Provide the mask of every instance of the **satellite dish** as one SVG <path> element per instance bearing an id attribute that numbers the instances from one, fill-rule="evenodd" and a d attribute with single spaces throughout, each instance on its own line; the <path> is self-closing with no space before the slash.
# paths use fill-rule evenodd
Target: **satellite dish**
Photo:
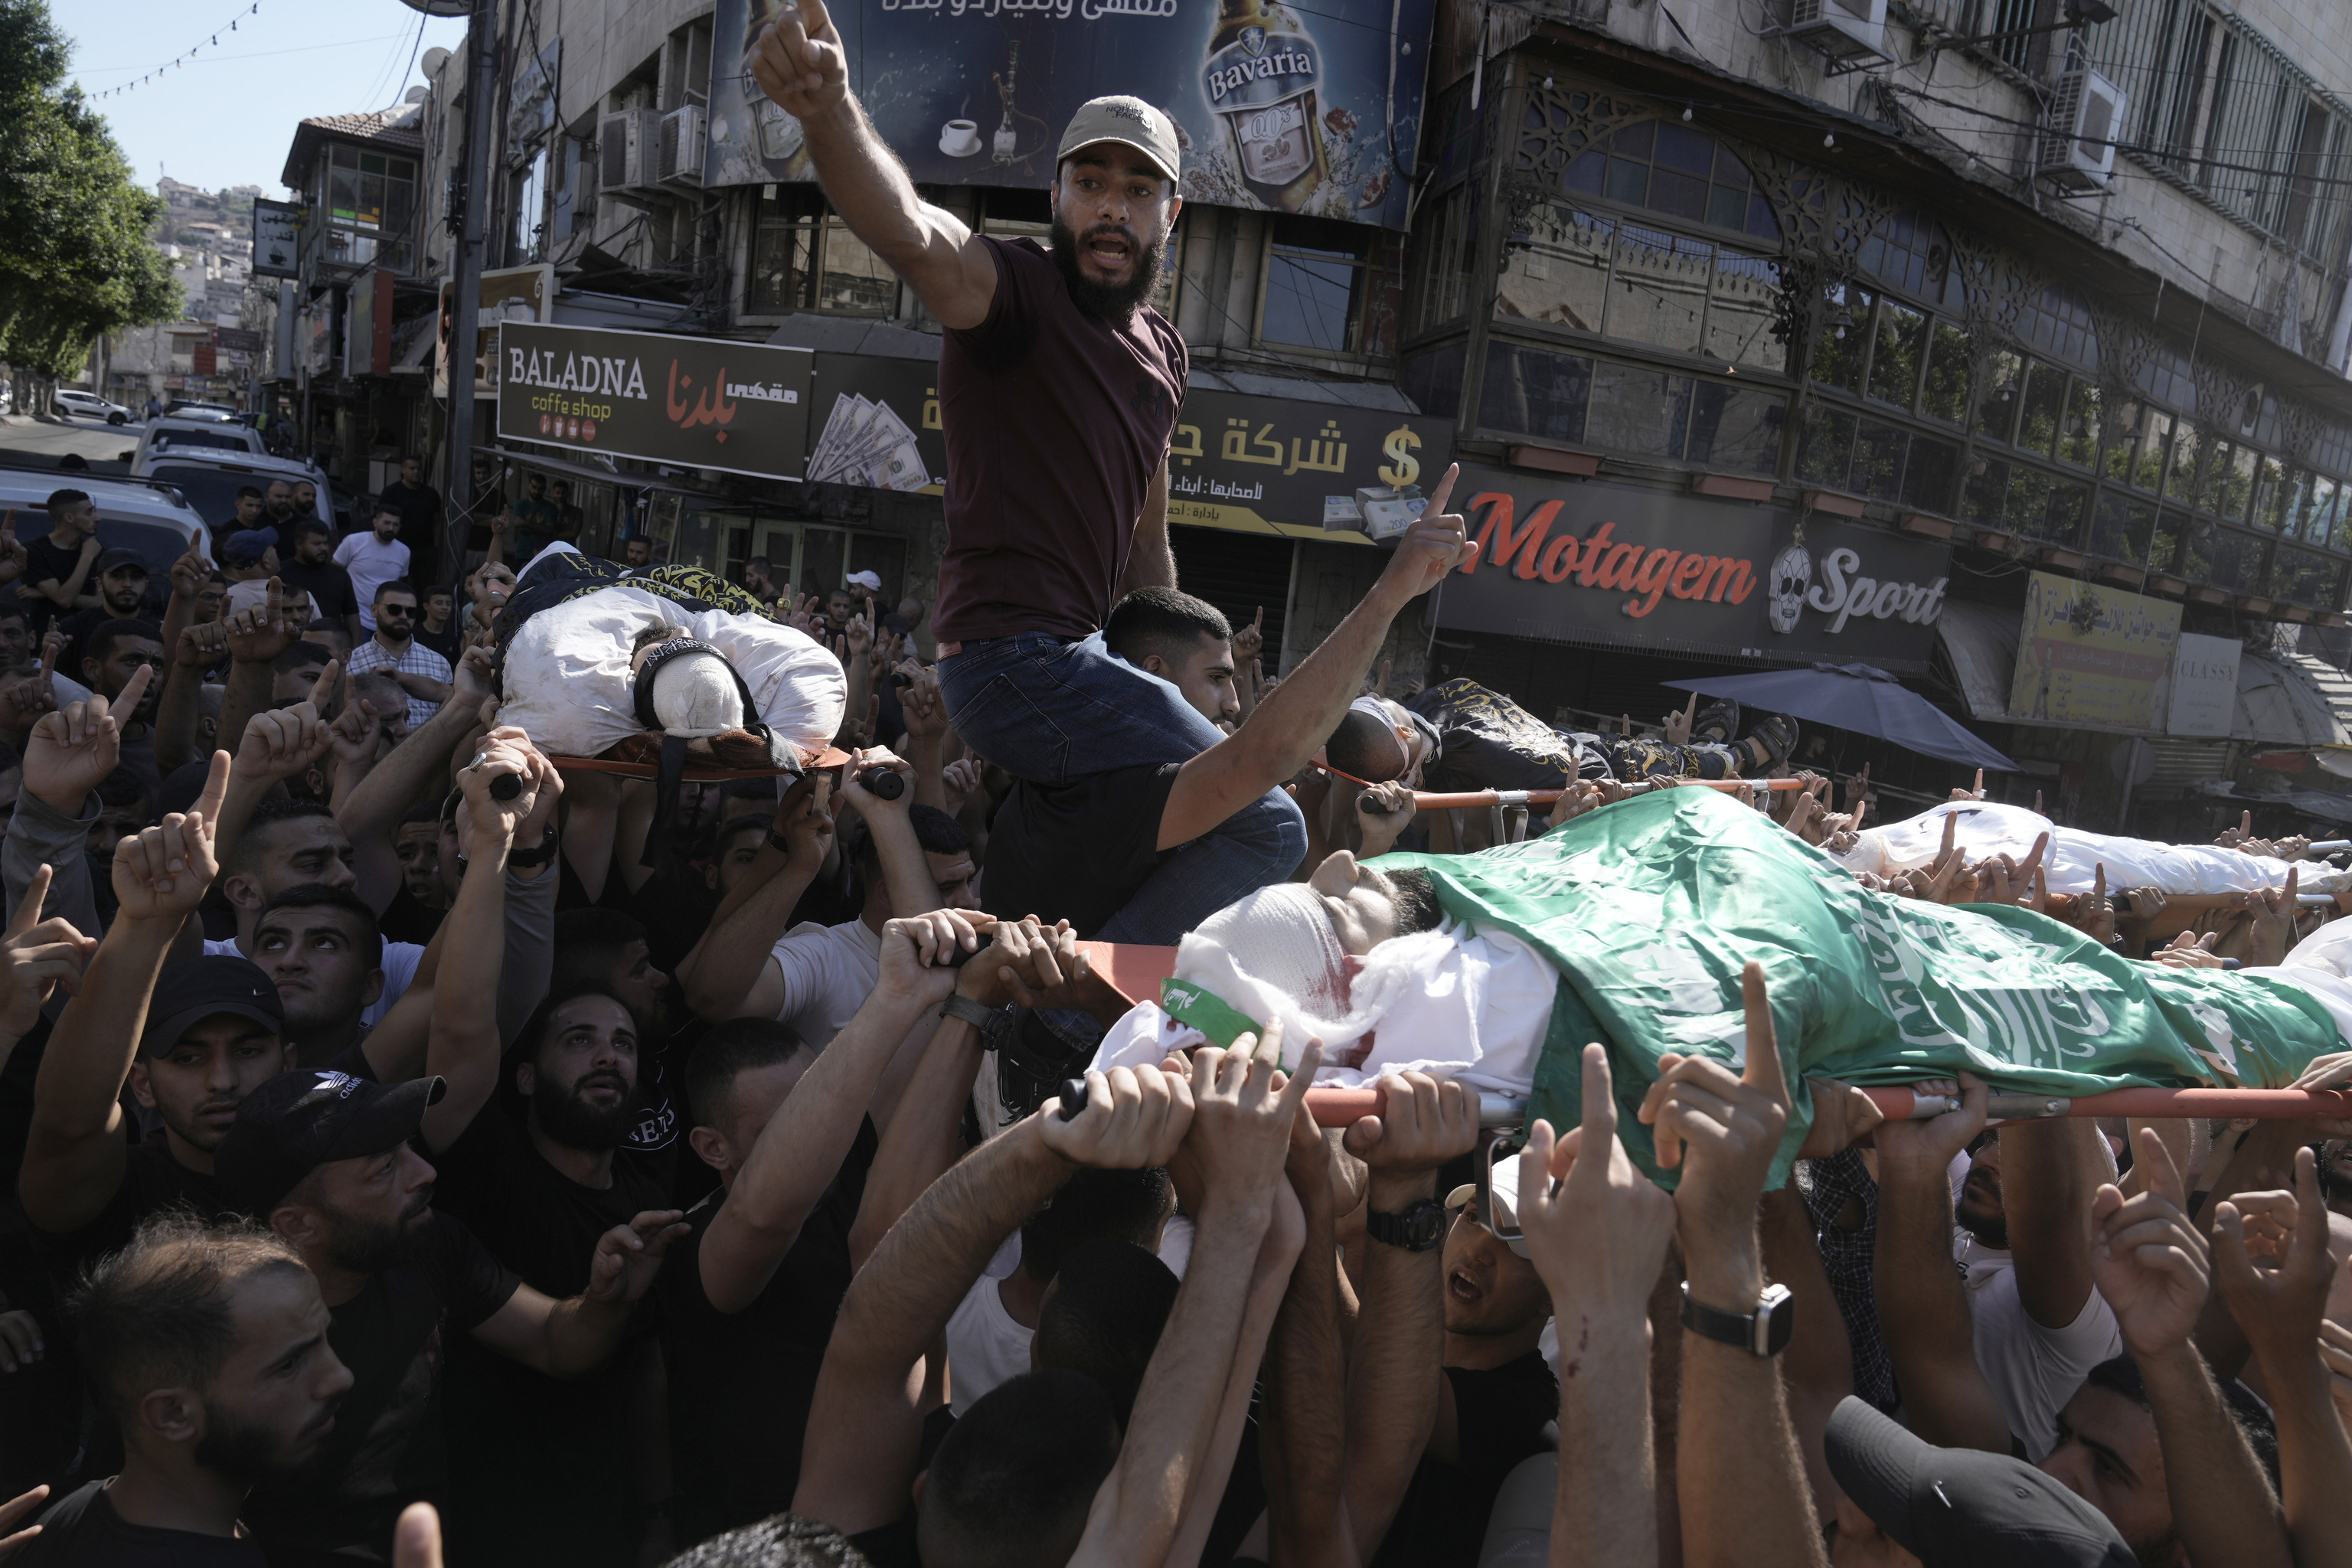
<path id="1" fill-rule="evenodd" d="M 429 96 L 429 90 L 425 85 L 419 84 L 411 87 L 404 96 L 403 102 L 409 104 L 419 104 L 426 101 Z"/>
<path id="2" fill-rule="evenodd" d="M 2153 748 L 2141 737 L 2132 736 L 2114 749 L 2109 759 L 2109 770 L 2117 780 L 2136 786 L 2147 781 L 2155 770 L 2156 759 Z"/>
<path id="3" fill-rule="evenodd" d="M 469 16 L 473 8 L 472 0 L 402 0 L 411 8 L 429 16 L 449 17 Z"/>
<path id="4" fill-rule="evenodd" d="M 436 47 L 423 52 L 420 62 L 423 73 L 428 77 L 436 76 L 451 57 L 451 51 L 444 47 Z"/>

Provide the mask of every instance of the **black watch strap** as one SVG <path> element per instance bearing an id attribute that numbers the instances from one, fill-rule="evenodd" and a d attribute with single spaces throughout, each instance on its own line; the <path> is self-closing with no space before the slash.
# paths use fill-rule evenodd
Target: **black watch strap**
<path id="1" fill-rule="evenodd" d="M 507 862 L 509 868 L 533 868 L 546 864 L 554 858 L 561 844 L 560 832 L 551 822 L 546 827 L 540 845 L 530 850 L 509 850 Z"/>
<path id="2" fill-rule="evenodd" d="M 994 1019 L 995 1010 L 958 994 L 950 994 L 941 1006 L 940 1012 L 943 1017 L 958 1018 L 983 1030 Z"/>
<path id="3" fill-rule="evenodd" d="M 1392 1214 L 1371 1210 L 1367 1215 L 1367 1235 L 1373 1240 L 1413 1253 L 1431 1251 L 1444 1243 L 1446 1210 L 1434 1198 L 1423 1198 Z"/>
<path id="4" fill-rule="evenodd" d="M 1753 1312 L 1740 1313 L 1710 1307 L 1694 1300 L 1686 1281 L 1683 1284 L 1680 1320 L 1685 1329 L 1706 1338 L 1740 1348 L 1760 1358 L 1778 1354 L 1788 1343 L 1793 1332 L 1794 1297 L 1789 1287 L 1779 1284 L 1766 1286 Z"/>

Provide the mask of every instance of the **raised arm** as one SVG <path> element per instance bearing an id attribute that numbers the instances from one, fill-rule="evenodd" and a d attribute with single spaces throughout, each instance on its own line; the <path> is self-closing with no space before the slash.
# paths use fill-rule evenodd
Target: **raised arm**
<path id="1" fill-rule="evenodd" d="M 1292 674 L 1286 676 L 1235 732 L 1182 764 L 1163 809 L 1158 847 L 1170 849 L 1203 835 L 1297 772 L 1335 729 L 1357 693 L 1358 685 L 1395 617 L 1410 602 L 1436 584 L 1448 571 L 1475 563 L 1478 545 L 1466 542 L 1466 524 L 1461 515 L 1444 511 L 1459 466 L 1440 481 L 1423 515 L 1399 542 L 1387 567 L 1364 599 Z"/>
<path id="2" fill-rule="evenodd" d="M 1642 1120 L 1655 1123 L 1658 1164 L 1683 1173 L 1674 1198 L 1690 1301 L 1742 1315 L 1757 1310 L 1764 1285 L 1757 1222 L 1757 1205 L 1785 1128 L 1788 1105 L 1785 1078 L 1760 963 L 1749 963 L 1742 978 L 1746 1021 L 1745 1068 L 1738 1079 L 1713 1058 L 1666 1055 L 1641 1110 Z M 1687 1330 L 1683 1333 L 1676 1483 L 1685 1568 L 1726 1568 L 1754 1563 L 1824 1564 L 1826 1560 L 1776 1361 Z"/>
<path id="3" fill-rule="evenodd" d="M 799 120 L 825 196 L 849 227 L 911 288 L 928 310 L 950 330 L 975 327 L 987 319 L 998 283 L 993 258 L 960 219 L 920 199 L 900 162 L 886 146 L 848 89 L 845 51 L 822 0 L 801 0 L 763 30 L 749 53 L 751 73 L 768 97 Z"/>
<path id="4" fill-rule="evenodd" d="M 1292 1568 L 1360 1568 L 1365 1558 L 1357 1546 L 1346 1504 L 1346 1377 L 1335 1208 L 1328 1166 L 1332 1152 L 1311 1120 L 1303 1114 L 1294 1125 L 1285 1173 L 1301 1207 L 1306 1237 L 1267 1348 L 1261 1451 L 1270 1536 L 1267 1560 Z"/>
<path id="5" fill-rule="evenodd" d="M 2045 1329 L 2064 1329 L 2079 1318 L 2092 1293 L 2091 1241 L 2082 1218 L 2100 1185 L 2112 1178 L 2113 1167 L 2102 1133 L 2089 1118 L 2054 1119 L 2005 1123 L 2000 1135 L 2003 1202 L 2021 1300 L 2031 1318 Z"/>
<path id="6" fill-rule="evenodd" d="M 761 1132 L 698 1250 L 702 1284 L 713 1306 L 722 1311 L 740 1311 L 763 1290 L 848 1153 L 884 1068 L 910 1029 L 954 987 L 955 974 L 942 966 L 958 945 L 979 945 L 961 915 L 942 912 L 887 922 L 882 936 L 881 978 L 863 1006 L 809 1068 Z"/>
<path id="7" fill-rule="evenodd" d="M 1963 1109 L 1924 1121 L 1887 1121 L 1876 1128 L 1879 1196 L 1873 1279 L 1879 1324 L 1915 1432 L 1930 1444 L 2007 1454 L 2011 1448 L 2008 1417 L 1974 1359 L 1971 1311 L 1953 1262 L 1954 1210 L 1948 1172 L 1951 1162 L 1983 1131 L 1989 1091 L 1972 1074 L 1952 1083 L 1926 1083 L 1922 1092 L 1961 1093 Z"/>
<path id="8" fill-rule="evenodd" d="M 2112 1183 L 2097 1188 L 2092 1208 L 2090 1267 L 2143 1379 L 2160 1446 L 2175 1530 L 2184 1561 L 2243 1568 L 2291 1568 L 2295 1559 L 2265 1474 L 2190 1336 L 2210 1289 L 2210 1259 L 2205 1240 L 2186 1216 L 2183 1180 L 2158 1134 L 2143 1128 L 2135 1160 L 2148 1166 L 2144 1191 L 2127 1201 Z"/>
<path id="9" fill-rule="evenodd" d="M 204 670 L 217 660 L 226 645 L 225 627 L 217 624 L 184 626 L 175 634 L 165 628 L 173 656 L 158 706 L 154 726 L 156 764 L 161 773 L 167 775 L 196 756 L 196 722 L 200 713 Z"/>
<path id="10" fill-rule="evenodd" d="M 832 776 L 822 773 L 798 781 L 780 800 L 769 835 L 736 888 L 720 902 L 702 937 L 678 966 L 677 978 L 690 1009 L 712 1022 L 737 1016 L 782 1016 L 792 1010 L 788 982 L 773 954 L 799 900 L 822 869 L 834 840 L 835 824 L 830 806 Z M 777 848 L 780 835 L 790 848 Z"/>
<path id="11" fill-rule="evenodd" d="M 269 578 L 265 601 L 223 620 L 233 663 L 224 697 L 217 731 L 222 745 L 234 754 L 252 716 L 270 709 L 274 679 L 271 663 L 299 637 L 302 616 L 288 613 L 279 579 Z"/>
<path id="12" fill-rule="evenodd" d="M 112 883 L 121 905 L 114 923 L 92 956 L 79 989 L 58 1017 L 35 1080 L 33 1113 L 18 1191 L 22 1208 L 37 1227 L 53 1234 L 68 1233 L 100 1215 L 120 1186 L 126 1163 L 121 1094 L 146 1023 L 151 998 L 173 939 L 218 872 L 211 825 L 227 788 L 227 757 L 216 752 L 204 794 L 189 815 L 173 814 L 117 847 Z"/>
<path id="13" fill-rule="evenodd" d="M 1444 1252 L 1440 1247 L 1416 1252 L 1374 1240 L 1367 1247 L 1360 1272 L 1361 1300 L 1349 1371 L 1346 1497 L 1355 1539 L 1368 1556 L 1379 1549 L 1452 1393 L 1444 1371 Z M 1388 1095 L 1386 1116 L 1362 1119 L 1348 1129 L 1343 1147 L 1369 1167 L 1368 1211 L 1396 1215 L 1420 1200 L 1438 1197 L 1434 1178 L 1440 1166 L 1477 1146 L 1477 1100 L 1459 1083 L 1408 1073 L 1383 1077 Z"/>
<path id="14" fill-rule="evenodd" d="M 844 1300 L 814 1394 L 808 1426 L 824 1440 L 807 1446 L 792 1511 L 853 1534 L 890 1523 L 904 1515 L 919 1458 L 922 1417 L 912 1373 L 999 1246 L 1082 1164 L 1130 1169 L 1167 1163 L 1189 1125 L 1192 1108 L 1189 1080 L 1151 1068 L 1088 1074 L 1089 1101 L 1076 1118 L 1065 1122 L 1053 1104 L 992 1139 L 935 1183 L 885 1237 Z"/>
<path id="15" fill-rule="evenodd" d="M 352 844 L 357 893 L 379 910 L 396 895 L 403 877 L 391 842 L 401 816 L 420 797 L 431 792 L 457 746 L 479 721 L 481 703 L 488 695 L 489 656 L 486 650 L 469 650 L 457 668 L 455 696 L 373 766 L 345 799 L 336 803 L 336 817 Z"/>
<path id="16" fill-rule="evenodd" d="M 1539 1119 L 1531 1129 L 1519 1167 L 1518 1213 L 1533 1261 L 1550 1295 L 1561 1343 L 1578 1347 L 1561 1379 L 1559 1468 L 1551 1531 L 1550 1568 L 1656 1563 L 1659 1547 L 1651 1410 L 1648 1306 L 1675 1227 L 1675 1204 L 1636 1169 L 1616 1137 L 1617 1113 L 1605 1047 L 1588 1044 L 1582 1056 L 1582 1124 L 1555 1144 L 1550 1126 Z"/>
<path id="17" fill-rule="evenodd" d="M 2352 1447 L 2332 1401 L 2330 1374 L 2319 1352 L 2319 1337 L 2335 1268 L 2313 1151 L 2296 1151 L 2293 1193 L 2268 1192 L 2218 1205 L 2221 1229 L 2213 1243 L 2220 1292 L 2252 1342 L 2275 1416 L 2284 1517 L 2296 1563 L 2303 1568 L 2352 1562 L 2352 1512 L 2342 1505 L 2352 1493 Z M 2250 1256 L 2245 1219 L 2257 1215 L 2287 1233 L 2288 1241 L 2275 1268 L 2257 1268 Z M 2281 1251 L 2273 1238 L 2265 1250 Z"/>
<path id="18" fill-rule="evenodd" d="M 1205 1047 L 1193 1054 L 1190 1087 L 1193 1110 L 1181 1156 L 1196 1167 L 1204 1192 L 1192 1252 L 1167 1323 L 1146 1369 L 1118 1460 L 1096 1496 L 1071 1568 L 1152 1568 L 1170 1560 L 1191 1500 L 1221 1492 L 1225 1477 L 1218 1466 L 1220 1426 L 1234 1383 L 1252 1383 L 1282 1289 L 1305 1237 L 1296 1201 L 1282 1178 L 1291 1127 L 1320 1059 L 1320 1041 L 1307 1044 L 1295 1076 L 1278 1083 L 1283 1033 L 1277 1025 L 1260 1038 L 1244 1035 L 1226 1052 Z"/>
<path id="19" fill-rule="evenodd" d="M 45 884 L 48 909 L 87 933 L 100 930 L 85 847 L 99 810 L 92 793 L 120 763 L 120 724 L 133 711 L 149 681 L 150 671 L 137 671 L 111 707 L 104 698 L 93 697 L 42 716 L 24 740 L 20 792 L 0 855 L 9 909 L 13 911 L 44 866 L 53 873 Z"/>

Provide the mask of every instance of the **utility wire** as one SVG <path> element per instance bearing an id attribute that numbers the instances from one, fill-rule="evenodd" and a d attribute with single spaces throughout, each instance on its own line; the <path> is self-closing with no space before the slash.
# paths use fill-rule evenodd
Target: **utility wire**
<path id="1" fill-rule="evenodd" d="M 224 26 L 215 28 L 208 38 L 152 70 L 136 80 L 91 95 L 92 100 L 110 98 L 132 91 L 157 79 L 169 70 L 184 65 L 205 47 L 218 47 L 220 32 L 236 32 L 241 19 L 257 14 L 259 0 L 251 0 L 247 8 L 232 16 Z"/>

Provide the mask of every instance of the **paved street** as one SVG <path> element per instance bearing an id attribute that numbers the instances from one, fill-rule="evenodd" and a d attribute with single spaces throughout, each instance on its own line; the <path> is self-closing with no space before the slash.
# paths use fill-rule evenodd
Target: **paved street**
<path id="1" fill-rule="evenodd" d="M 15 465 L 45 460 L 52 466 L 68 453 L 79 453 L 90 466 L 92 472 L 117 473 L 127 471 L 127 465 L 118 460 L 135 447 L 144 426 L 140 420 L 115 427 L 100 420 L 74 416 L 52 418 L 11 416 L 0 422 L 0 460 Z"/>

